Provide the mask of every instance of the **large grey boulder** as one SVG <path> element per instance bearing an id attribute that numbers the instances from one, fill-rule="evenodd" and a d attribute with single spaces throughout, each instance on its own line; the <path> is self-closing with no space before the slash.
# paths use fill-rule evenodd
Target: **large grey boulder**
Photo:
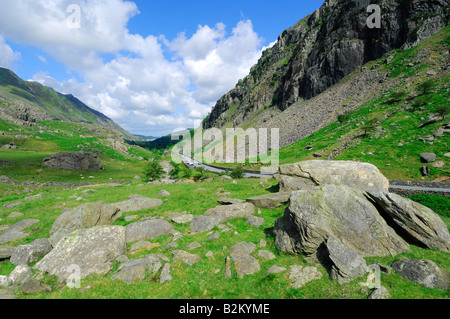
<path id="1" fill-rule="evenodd" d="M 274 230 L 277 248 L 288 253 L 315 255 L 322 244 L 326 242 L 332 236 L 339 239 L 342 244 L 364 257 L 377 256 L 396 255 L 409 249 L 409 245 L 390 228 L 372 204 L 357 190 L 344 186 L 325 185 L 320 187 L 316 187 L 306 190 L 293 192 L 289 206 L 286 210 L 283 218 L 276 221 Z"/>
<path id="2" fill-rule="evenodd" d="M 431 163 L 435 161 L 436 161 L 437 157 L 436 154 L 432 153 L 422 153 L 420 156 L 421 161 L 424 163 Z"/>
<path id="3" fill-rule="evenodd" d="M 48 238 L 44 238 L 42 239 L 38 239 L 33 242 L 29 244 L 23 245 L 16 248 L 10 258 L 10 262 L 15 265 L 28 265 L 43 257 L 51 251 L 52 247 Z"/>
<path id="4" fill-rule="evenodd" d="M 278 207 L 287 204 L 291 195 L 291 192 L 280 192 L 278 193 L 268 194 L 255 197 L 247 199 L 247 202 L 252 203 L 254 206 L 262 208 L 270 209 Z"/>
<path id="5" fill-rule="evenodd" d="M 26 237 L 30 234 L 29 233 L 25 233 L 24 230 L 33 225 L 40 222 L 39 220 L 35 219 L 25 219 L 10 226 L 1 234 L 0 235 L 0 244 L 8 243 L 9 242 Z"/>
<path id="6" fill-rule="evenodd" d="M 419 284 L 425 287 L 430 288 L 436 288 L 444 290 L 448 290 L 449 286 L 449 277 L 447 273 L 436 265 L 433 261 L 428 260 L 410 259 L 399 261 L 392 264 L 392 268 L 404 278 Z"/>
<path id="7" fill-rule="evenodd" d="M 33 274 L 31 269 L 29 266 L 25 265 L 19 265 L 12 271 L 8 277 L 9 281 L 12 285 L 20 285 L 27 281 Z"/>
<path id="8" fill-rule="evenodd" d="M 51 275 L 56 275 L 60 282 L 65 282 L 73 273 L 73 267 L 79 267 L 81 280 L 92 274 L 104 275 L 110 271 L 116 258 L 126 253 L 126 245 L 125 228 L 121 226 L 98 226 L 87 229 L 83 229 L 73 232 L 68 236 L 61 239 L 53 250 L 37 263 L 34 268 Z"/>
<path id="9" fill-rule="evenodd" d="M 50 233 L 51 238 L 50 239 L 53 246 L 63 237 L 68 235 L 77 230 L 81 229 L 85 229 L 97 226 L 109 226 L 121 216 L 119 209 L 113 205 L 105 204 L 102 202 L 97 202 L 95 203 L 89 203 L 83 204 L 73 209 L 65 209 L 62 213 L 56 220 L 52 226 Z"/>
<path id="10" fill-rule="evenodd" d="M 338 240 L 334 236 L 330 236 L 327 242 L 327 249 L 329 256 L 328 256 L 332 263 L 331 274 L 331 279 L 336 280 L 341 284 L 345 283 L 350 282 L 362 276 L 367 273 L 368 269 L 367 264 L 363 258 L 357 253 L 353 250 L 345 246 Z"/>
<path id="11" fill-rule="evenodd" d="M 139 195 L 131 195 L 128 200 L 112 204 L 109 204 L 113 207 L 116 207 L 122 213 L 134 212 L 152 208 L 157 207 L 163 204 L 163 201 L 160 199 L 154 199 Z"/>
<path id="12" fill-rule="evenodd" d="M 146 219 L 130 224 L 125 227 L 126 233 L 126 239 L 127 243 L 136 242 L 142 240 L 152 239 L 157 237 L 169 235 L 173 234 L 174 230 L 173 225 L 165 220 L 157 219 Z"/>
<path id="13" fill-rule="evenodd" d="M 13 253 L 16 248 L 17 247 L 7 246 L 0 246 L 0 261 L 4 259 L 9 259 Z"/>
<path id="14" fill-rule="evenodd" d="M 418 203 L 398 195 L 382 191 L 367 191 L 368 197 L 376 203 L 380 208 L 392 221 L 395 225 L 405 233 L 407 233 L 412 242 L 428 248 L 432 248 L 446 252 L 450 252 L 450 235 L 447 226 L 437 214 L 430 209 Z"/>
<path id="15" fill-rule="evenodd" d="M 67 152 L 55 154 L 48 158 L 44 159 L 42 165 L 50 168 L 61 169 L 77 170 L 94 171 L 98 171 L 103 169 L 99 155 L 93 152 L 88 152 L 81 151 L 77 152 Z"/>
<path id="16" fill-rule="evenodd" d="M 228 220 L 228 219 L 241 218 L 248 218 L 254 215 L 255 211 L 255 206 L 250 203 L 239 203 L 237 204 L 227 205 L 215 207 L 216 208 L 208 209 L 203 215 L 210 216 L 219 216 L 223 217 Z"/>
<path id="17" fill-rule="evenodd" d="M 279 176 L 280 192 L 289 192 L 302 189 L 306 187 L 326 185 L 328 184 L 348 186 L 363 191 L 376 189 L 388 191 L 389 187 L 389 180 L 372 164 L 349 161 L 337 161 L 313 160 L 293 164 L 281 165 L 279 171 Z"/>

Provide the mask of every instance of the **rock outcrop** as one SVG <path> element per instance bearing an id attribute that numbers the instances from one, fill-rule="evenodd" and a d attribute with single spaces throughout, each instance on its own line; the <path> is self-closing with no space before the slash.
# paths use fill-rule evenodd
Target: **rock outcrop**
<path id="1" fill-rule="evenodd" d="M 48 158 L 44 159 L 42 164 L 47 167 L 55 169 L 80 170 L 91 171 L 98 171 L 103 169 L 100 158 L 97 153 L 91 152 L 87 152 L 82 151 L 78 152 L 66 152 L 55 154 Z"/>
<path id="2" fill-rule="evenodd" d="M 428 288 L 436 288 L 444 290 L 448 290 L 449 286 L 449 278 L 448 274 L 432 261 L 428 260 L 408 259 L 406 260 L 398 261 L 392 264 L 392 268 L 403 277 L 409 280 Z"/>

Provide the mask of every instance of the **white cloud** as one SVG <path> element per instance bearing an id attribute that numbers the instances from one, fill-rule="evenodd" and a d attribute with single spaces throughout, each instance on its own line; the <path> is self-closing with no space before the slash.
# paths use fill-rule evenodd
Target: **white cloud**
<path id="1" fill-rule="evenodd" d="M 14 52 L 10 46 L 9 45 L 5 43 L 4 39 L 0 35 L 0 67 L 11 69 L 14 68 L 14 63 L 20 60 L 21 55 L 17 52 Z"/>
<path id="2" fill-rule="evenodd" d="M 32 79 L 66 94 L 71 93 L 90 106 L 110 117 L 126 129 L 138 133 L 154 135 L 168 134 L 178 127 L 193 127 L 193 123 L 204 118 L 218 99 L 236 85 L 237 81 L 245 76 L 261 55 L 261 40 L 253 28 L 251 21 L 240 21 L 228 35 L 225 24 L 219 23 L 214 26 L 199 26 L 195 34 L 189 38 L 182 34 L 172 41 L 162 37 L 131 34 L 127 28 L 128 21 L 139 12 L 137 6 L 132 2 L 121 0 L 38 0 L 34 1 L 20 0 L 0 0 L 0 32 L 15 41 L 39 47 L 55 60 L 61 62 L 71 71 L 76 71 L 83 80 L 70 79 L 59 82 L 46 73 L 38 73 Z M 67 28 L 67 7 L 71 2 L 81 7 L 81 24 L 79 29 Z M 166 58 L 164 54 L 169 52 L 175 55 L 173 59 Z"/>

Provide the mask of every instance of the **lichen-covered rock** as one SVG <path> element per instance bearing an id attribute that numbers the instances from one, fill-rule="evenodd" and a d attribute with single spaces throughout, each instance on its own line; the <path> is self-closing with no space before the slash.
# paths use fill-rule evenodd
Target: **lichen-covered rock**
<path id="1" fill-rule="evenodd" d="M 113 207 L 117 208 L 122 213 L 134 212 L 152 208 L 157 207 L 163 204 L 163 201 L 160 199 L 156 199 L 150 198 L 140 195 L 131 195 L 128 200 L 116 203 L 110 204 Z"/>
<path id="2" fill-rule="evenodd" d="M 51 251 L 52 247 L 48 238 L 44 238 L 42 239 L 38 239 L 33 242 L 29 244 L 23 245 L 16 248 L 10 258 L 10 262 L 15 265 L 28 265 L 43 257 Z"/>
<path id="3" fill-rule="evenodd" d="M 34 268 L 51 275 L 56 275 L 60 282 L 65 282 L 73 273 L 69 270 L 74 266 L 79 267 L 81 280 L 92 274 L 104 275 L 111 270 L 115 259 L 125 254 L 126 250 L 125 228 L 121 226 L 99 226 L 91 228 L 78 230 L 61 239 L 53 250 L 37 263 Z"/>
<path id="4" fill-rule="evenodd" d="M 444 290 L 448 290 L 449 286 L 449 278 L 448 274 L 432 261 L 428 260 L 410 259 L 398 261 L 392 264 L 392 268 L 403 277 L 409 280 L 428 288 L 436 288 Z"/>
<path id="5" fill-rule="evenodd" d="M 285 205 L 289 200 L 291 193 L 292 192 L 278 192 L 280 193 L 275 193 L 263 195 L 247 199 L 247 202 L 251 203 L 255 206 L 257 207 L 270 209 Z"/>
<path id="6" fill-rule="evenodd" d="M 50 168 L 60 169 L 77 170 L 94 171 L 98 171 L 103 169 L 99 155 L 93 152 L 88 152 L 80 151 L 78 152 L 66 152 L 55 154 L 48 158 L 44 159 L 43 165 Z"/>
<path id="7" fill-rule="evenodd" d="M 326 185 L 320 187 L 316 187 L 306 190 L 294 192 L 291 197 L 289 206 L 286 210 L 283 218 L 276 220 L 274 231 L 276 238 L 277 249 L 290 253 L 301 253 L 309 255 L 316 254 L 320 246 L 332 236 L 339 239 L 344 246 L 352 249 L 363 257 L 376 256 L 396 255 L 409 249 L 409 245 L 390 228 L 386 222 L 380 215 L 376 209 L 359 191 L 343 186 Z"/>
<path id="8" fill-rule="evenodd" d="M 130 224 L 126 226 L 126 239 L 127 243 L 135 242 L 143 240 L 151 239 L 162 236 L 171 235 L 174 231 L 172 224 L 164 220 L 158 219 L 146 219 Z"/>
<path id="9" fill-rule="evenodd" d="M 209 209 L 203 214 L 206 216 L 220 216 L 226 219 L 243 218 L 248 218 L 254 215 L 255 211 L 255 206 L 250 203 L 239 203 L 237 204 L 227 205 L 215 207 L 216 208 Z"/>

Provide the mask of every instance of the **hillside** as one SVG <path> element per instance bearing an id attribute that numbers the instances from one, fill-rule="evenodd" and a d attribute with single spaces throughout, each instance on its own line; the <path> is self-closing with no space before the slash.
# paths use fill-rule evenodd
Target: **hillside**
<path id="1" fill-rule="evenodd" d="M 316 97 L 341 81 L 368 62 L 382 58 L 385 54 L 396 49 L 406 49 L 418 44 L 439 31 L 448 24 L 449 18 L 448 4 L 444 1 L 403 1 L 397 2 L 375 1 L 382 9 L 382 29 L 369 29 L 366 25 L 368 1 L 333 1 L 327 0 L 317 11 L 299 21 L 296 25 L 282 33 L 274 46 L 264 52 L 262 57 L 248 75 L 218 101 L 211 113 L 204 121 L 204 128 L 249 127 L 279 127 L 281 131 L 281 146 L 287 146 L 329 124 L 328 120 L 334 118 L 343 111 L 357 108 L 362 102 L 388 88 L 390 84 L 376 85 L 384 80 L 387 72 L 366 72 L 363 78 L 358 78 L 321 99 L 313 101 L 312 98 Z M 291 109 L 284 117 L 279 114 L 293 107 L 302 114 L 293 116 Z"/>

